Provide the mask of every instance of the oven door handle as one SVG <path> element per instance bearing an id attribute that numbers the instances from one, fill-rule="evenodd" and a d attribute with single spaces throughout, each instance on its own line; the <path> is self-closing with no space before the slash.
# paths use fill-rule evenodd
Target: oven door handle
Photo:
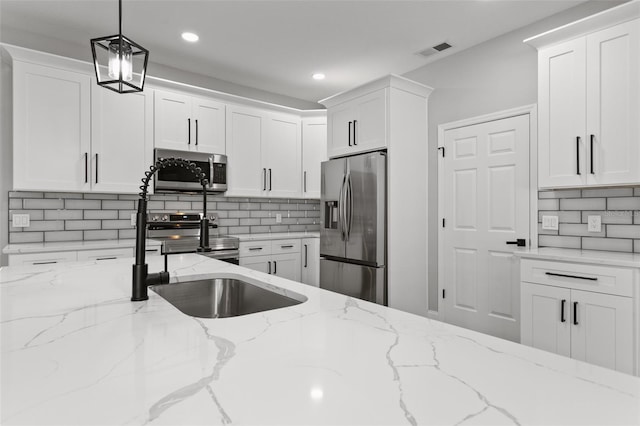
<path id="1" fill-rule="evenodd" d="M 209 176 L 209 187 L 212 188 L 214 183 L 214 178 L 213 180 L 214 172 L 214 166 L 213 157 L 211 156 L 210 155 L 208 159 L 209 163 L 209 167 L 210 171 Z"/>

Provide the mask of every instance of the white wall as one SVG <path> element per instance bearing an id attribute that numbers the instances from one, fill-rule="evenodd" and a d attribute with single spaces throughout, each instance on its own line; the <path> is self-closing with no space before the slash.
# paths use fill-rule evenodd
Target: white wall
<path id="1" fill-rule="evenodd" d="M 529 104 L 537 103 L 537 53 L 534 48 L 522 43 L 524 39 L 617 5 L 625 1 L 590 1 L 533 24 L 514 31 L 405 74 L 405 77 L 435 88 L 429 100 L 429 197 L 428 201 L 430 222 L 429 245 L 428 251 L 430 255 L 428 262 L 429 310 L 437 310 L 437 231 L 439 222 L 437 200 L 437 127 L 441 124 Z"/>

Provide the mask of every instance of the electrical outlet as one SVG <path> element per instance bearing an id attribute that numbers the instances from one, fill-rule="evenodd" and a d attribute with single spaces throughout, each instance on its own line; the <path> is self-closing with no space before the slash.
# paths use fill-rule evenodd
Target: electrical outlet
<path id="1" fill-rule="evenodd" d="M 12 226 L 15 227 L 29 227 L 30 225 L 30 214 L 13 214 L 12 217 Z"/>
<path id="2" fill-rule="evenodd" d="M 601 216 L 599 215 L 589 215 L 588 218 L 588 232 L 601 232 Z"/>
<path id="3" fill-rule="evenodd" d="M 275 219 L 276 223 L 282 223 L 282 214 L 278 214 L 280 213 L 276 214 L 276 218 Z"/>
<path id="4" fill-rule="evenodd" d="M 130 222 L 131 226 L 135 226 L 136 224 L 137 219 L 136 218 L 137 213 L 131 213 Z"/>
<path id="5" fill-rule="evenodd" d="M 542 218 L 542 229 L 547 230 L 558 230 L 558 216 L 549 216 L 543 215 Z"/>

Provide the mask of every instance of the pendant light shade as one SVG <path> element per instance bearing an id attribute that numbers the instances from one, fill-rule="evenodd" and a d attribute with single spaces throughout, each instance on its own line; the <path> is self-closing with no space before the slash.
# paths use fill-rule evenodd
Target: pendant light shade
<path id="1" fill-rule="evenodd" d="M 126 93 L 139 92 L 143 90 L 148 60 L 149 51 L 122 34 L 122 0 L 119 0 L 119 34 L 110 36 L 91 39 L 91 46 L 96 76 L 97 84 L 119 93 Z"/>

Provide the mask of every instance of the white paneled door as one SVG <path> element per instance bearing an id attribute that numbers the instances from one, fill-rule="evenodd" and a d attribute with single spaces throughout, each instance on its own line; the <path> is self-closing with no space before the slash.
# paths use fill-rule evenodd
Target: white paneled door
<path id="1" fill-rule="evenodd" d="M 447 322 L 514 341 L 520 341 L 520 324 L 519 262 L 513 254 L 517 239 L 524 239 L 529 244 L 529 114 L 448 130 L 444 132 L 445 156 L 441 164 L 444 168 L 444 217 L 443 242 L 444 270 L 442 274 L 444 317 Z"/>

